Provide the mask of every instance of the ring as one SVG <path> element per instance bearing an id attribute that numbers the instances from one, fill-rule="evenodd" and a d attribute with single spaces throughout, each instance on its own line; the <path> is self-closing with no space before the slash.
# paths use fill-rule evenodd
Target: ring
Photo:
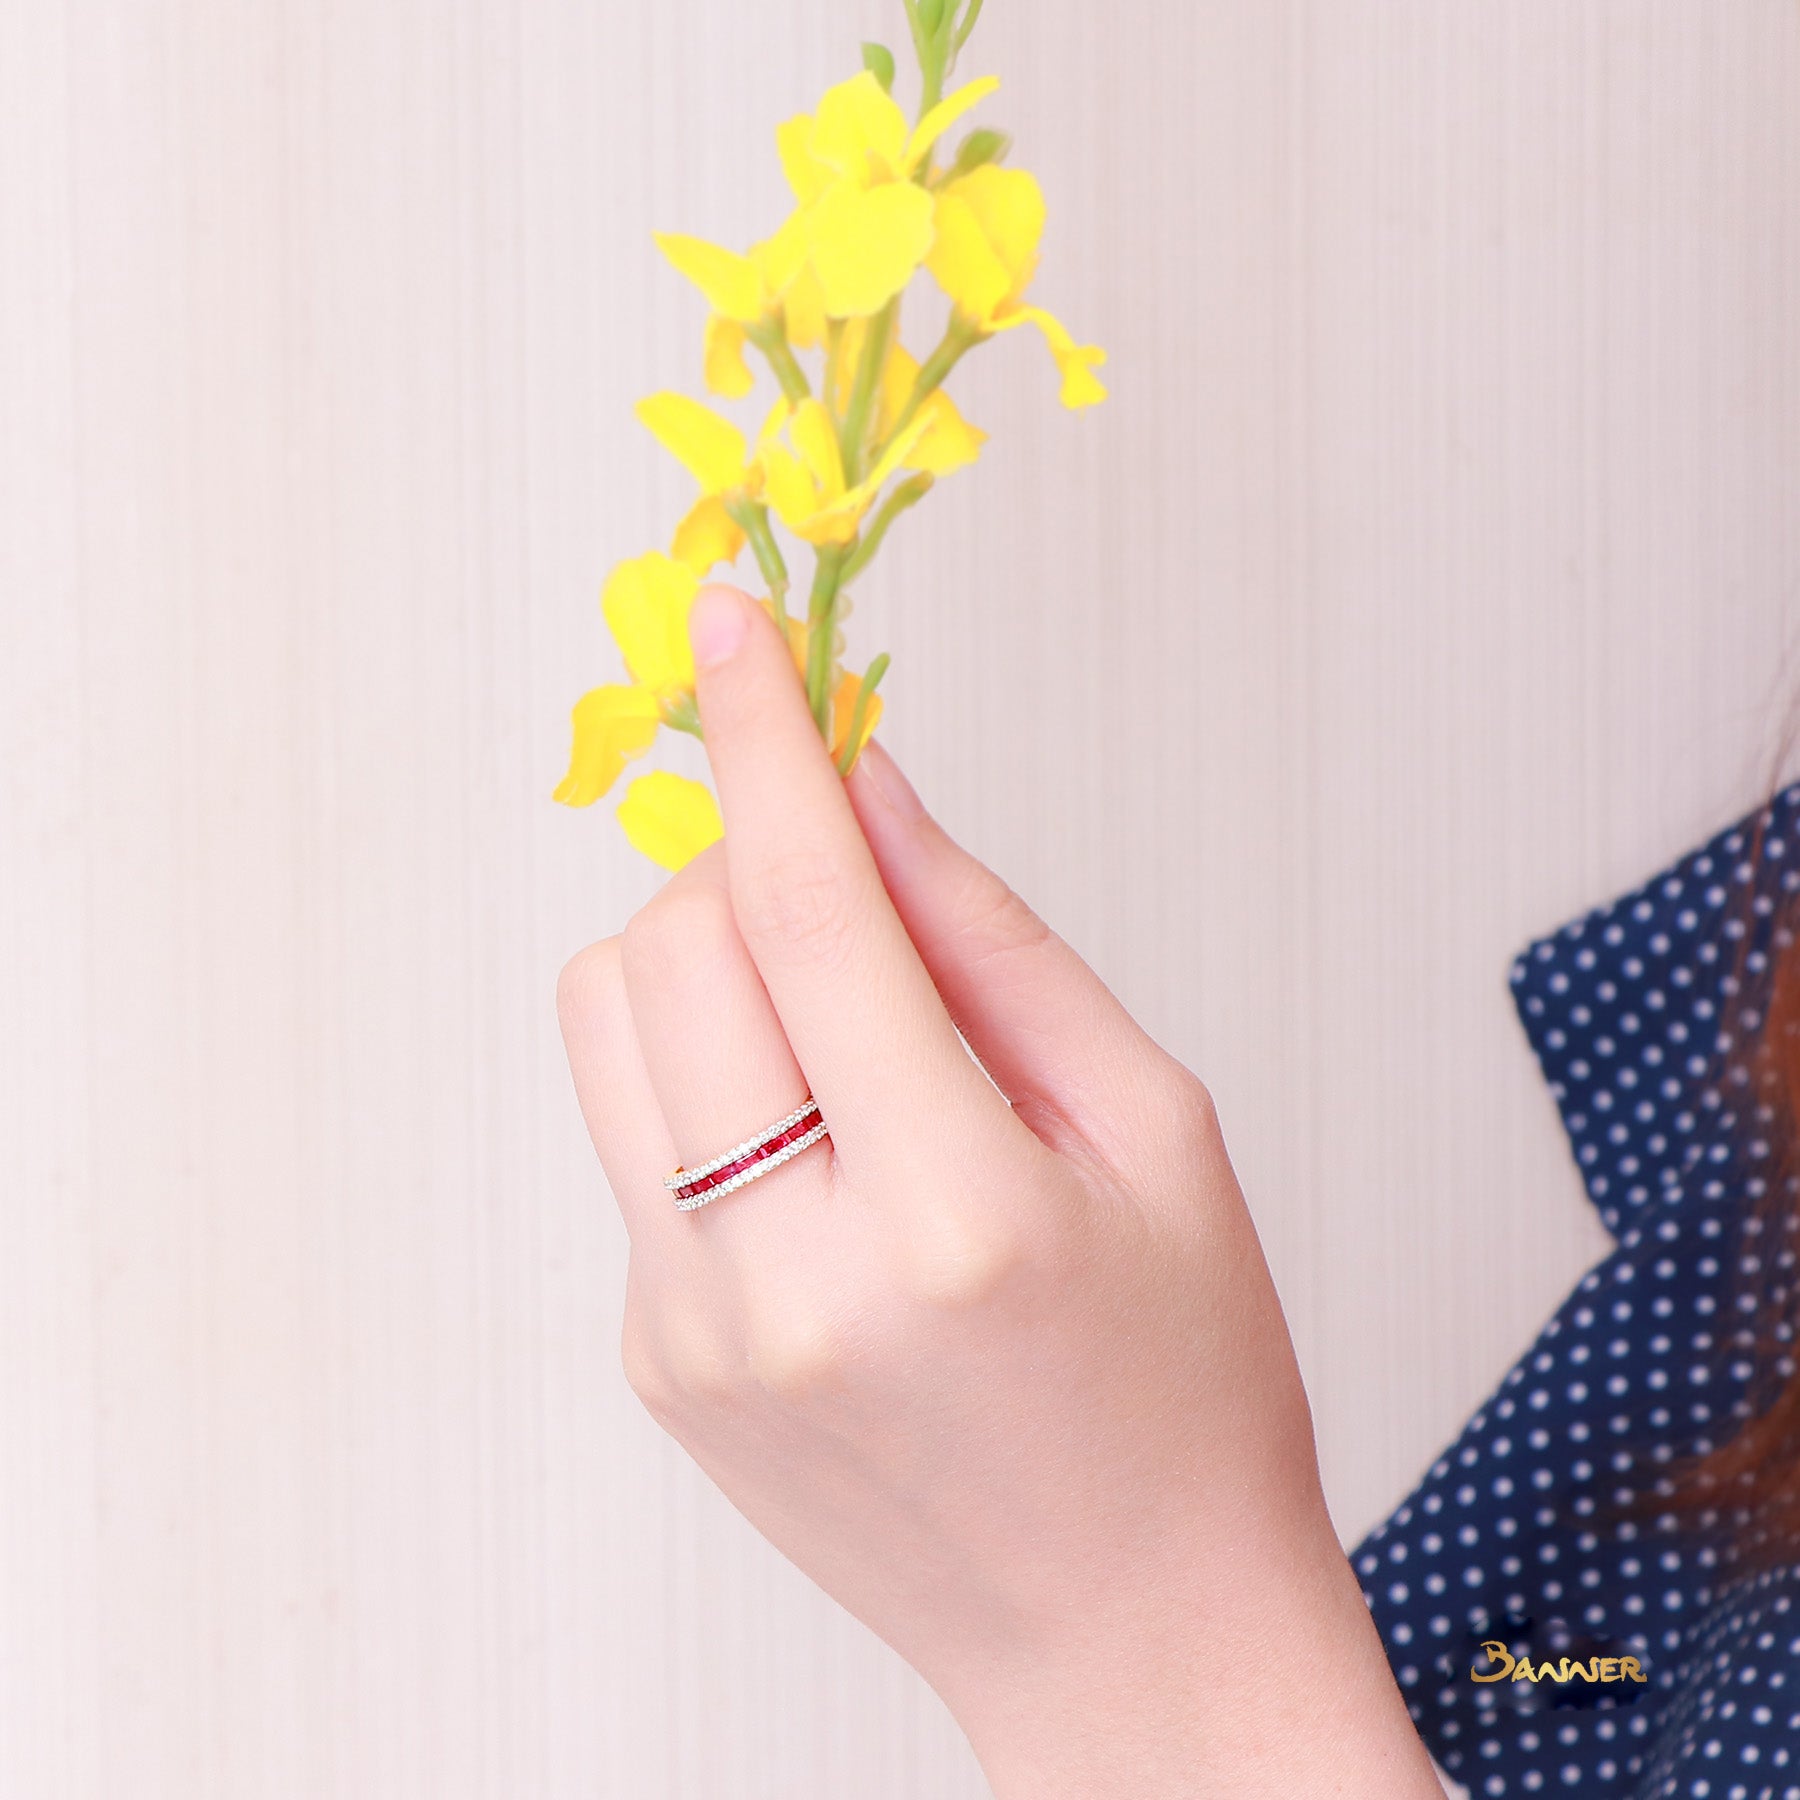
<path id="1" fill-rule="evenodd" d="M 694 1210 L 755 1180 L 829 1135 L 817 1104 L 809 1093 L 802 1105 L 761 1132 L 693 1169 L 680 1166 L 662 1180 L 672 1192 L 677 1210 Z"/>

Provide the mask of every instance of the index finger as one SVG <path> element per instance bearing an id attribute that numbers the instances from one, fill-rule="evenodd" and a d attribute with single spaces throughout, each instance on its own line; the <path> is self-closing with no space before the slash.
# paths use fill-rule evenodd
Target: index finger
<path id="1" fill-rule="evenodd" d="M 737 923 L 847 1168 L 919 1167 L 939 1143 L 964 1147 L 1017 1126 L 1005 1101 L 970 1056 L 888 896 L 827 747 L 813 720 L 794 663 L 769 614 L 738 589 L 714 585 L 699 591 L 689 615 L 701 719 L 725 823 L 728 882 Z"/>

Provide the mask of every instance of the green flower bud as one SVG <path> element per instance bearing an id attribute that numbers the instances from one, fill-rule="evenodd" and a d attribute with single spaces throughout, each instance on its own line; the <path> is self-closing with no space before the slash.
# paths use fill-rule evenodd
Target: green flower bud
<path id="1" fill-rule="evenodd" d="M 1009 135 L 989 128 L 980 128 L 970 132 L 959 145 L 951 170 L 952 177 L 962 176 L 985 164 L 1003 162 L 1010 150 L 1012 141 Z"/>
<path id="2" fill-rule="evenodd" d="M 892 52 L 885 46 L 877 42 L 865 41 L 861 44 L 863 67 L 874 75 L 884 90 L 891 93 L 896 76 L 896 63 Z"/>

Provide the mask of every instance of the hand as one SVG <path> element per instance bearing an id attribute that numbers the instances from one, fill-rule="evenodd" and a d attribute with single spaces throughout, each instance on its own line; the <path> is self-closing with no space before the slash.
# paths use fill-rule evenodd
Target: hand
<path id="1" fill-rule="evenodd" d="M 1078 955 L 928 817 L 889 757 L 872 744 L 847 782 L 835 773 L 770 618 L 735 589 L 706 588 L 691 614 L 699 705 L 728 835 L 565 971 L 559 1006 L 582 1109 L 632 1239 L 622 1349 L 630 1382 L 652 1412 L 764 1535 L 920 1670 L 959 1718 L 1000 1795 L 1439 1794 L 1400 1700 L 1320 1494 L 1310 1418 L 1284 1322 L 1205 1087 L 1142 1032 Z M 700 1163 L 790 1111 L 811 1091 L 832 1135 L 744 1189 L 691 1213 L 677 1212 L 660 1178 L 679 1162 Z"/>

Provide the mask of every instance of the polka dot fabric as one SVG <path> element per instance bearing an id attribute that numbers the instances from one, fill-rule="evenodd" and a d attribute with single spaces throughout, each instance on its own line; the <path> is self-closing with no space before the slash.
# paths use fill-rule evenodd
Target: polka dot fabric
<path id="1" fill-rule="evenodd" d="M 1690 1796 L 1707 1800 L 1800 1800 L 1800 1578 L 1793 1569 L 1753 1569 L 1732 1550 L 1741 1516 L 1683 1521 L 1655 1506 L 1672 1458 L 1713 1444 L 1747 1406 L 1746 1276 L 1787 1288 L 1795 1263 L 1793 1236 L 1755 1205 L 1776 1178 L 1768 1135 L 1774 1117 L 1743 1056 L 1761 1027 L 1775 952 L 1790 942 L 1787 897 L 1800 888 L 1800 782 L 1646 882 L 1525 947 L 1510 971 L 1519 1018 L 1555 1097 L 1586 1187 L 1615 1241 L 1408 1499 L 1351 1554 L 1411 1716 L 1438 1762 L 1474 1795 Z M 1472 1680 L 1502 1665 L 1481 1648 L 1490 1639 L 1518 1657 L 1636 1656 L 1647 1679 L 1599 1684 Z"/>

